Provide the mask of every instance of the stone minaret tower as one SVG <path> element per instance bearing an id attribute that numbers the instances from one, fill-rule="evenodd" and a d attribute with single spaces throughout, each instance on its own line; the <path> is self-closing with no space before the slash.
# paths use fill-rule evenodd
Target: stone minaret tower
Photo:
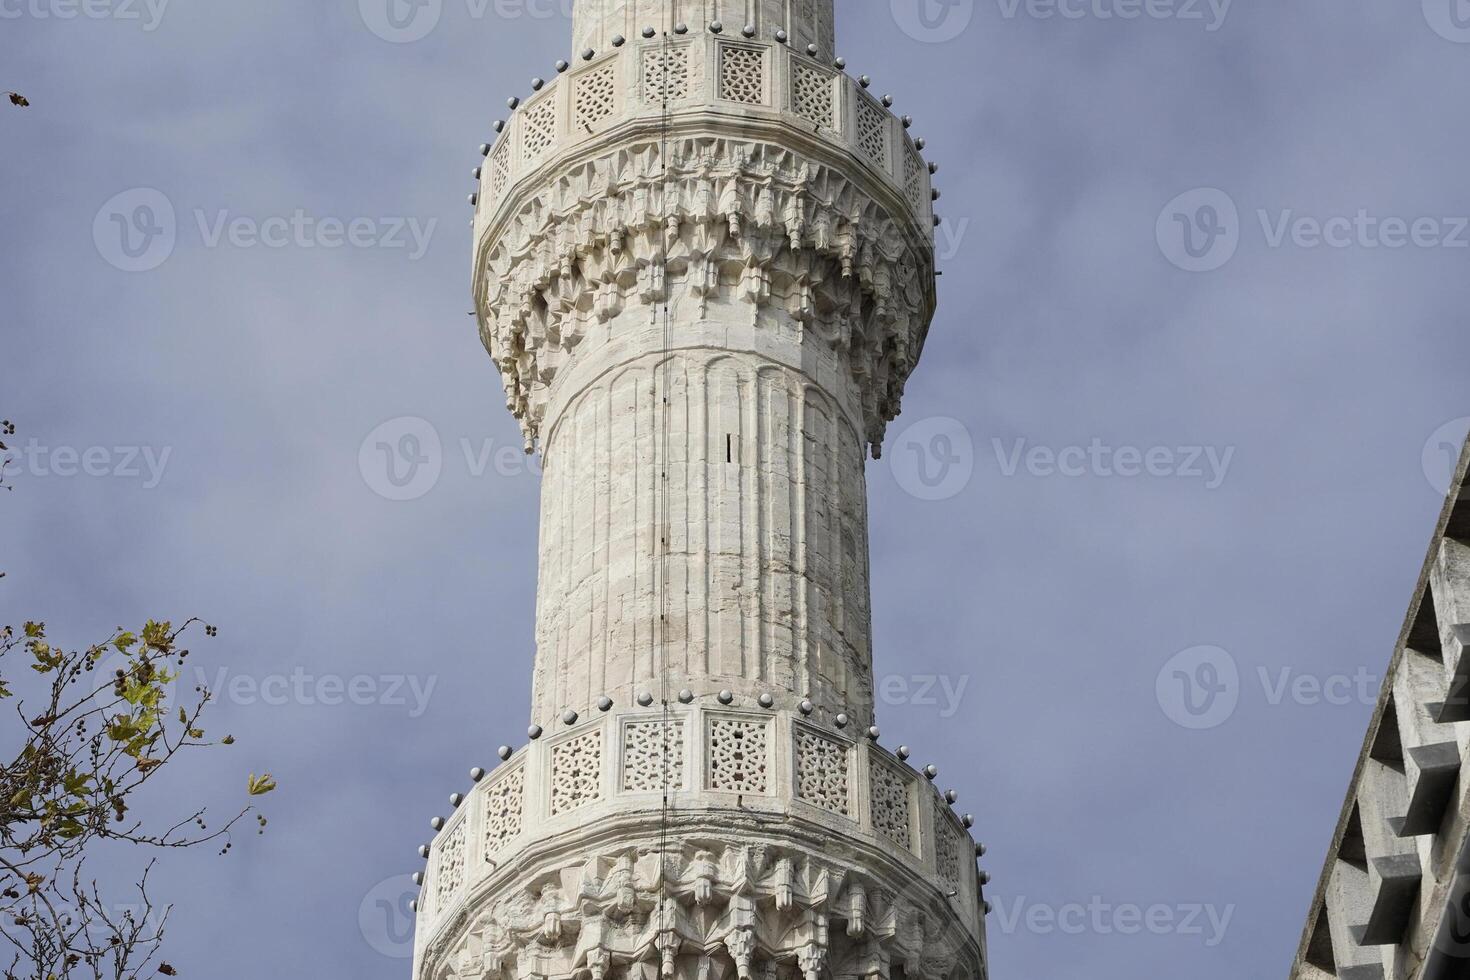
<path id="1" fill-rule="evenodd" d="M 530 450 L 544 456 L 532 741 L 485 775 L 436 828 L 419 903 L 414 980 L 985 980 L 983 879 L 967 826 L 924 772 L 881 746 L 874 716 L 864 458 L 877 453 L 923 345 L 935 303 L 930 172 L 906 126 L 834 59 L 834 0 L 576 0 L 573 57 L 512 112 L 476 173 L 473 286 L 481 333 Z"/>

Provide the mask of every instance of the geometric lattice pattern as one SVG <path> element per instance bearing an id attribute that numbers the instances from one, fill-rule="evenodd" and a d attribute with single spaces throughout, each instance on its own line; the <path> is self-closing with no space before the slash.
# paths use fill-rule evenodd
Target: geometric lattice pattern
<path id="1" fill-rule="evenodd" d="M 686 45 L 668 48 L 650 48 L 644 52 L 643 67 L 643 100 L 648 103 L 675 102 L 688 97 L 690 76 L 689 52 Z"/>
<path id="2" fill-rule="evenodd" d="M 554 97 L 546 97 L 526 112 L 523 120 L 522 159 L 531 160 L 538 156 L 555 141 L 556 133 L 556 101 Z"/>
<path id="3" fill-rule="evenodd" d="M 462 820 L 439 847 L 438 864 L 436 871 L 437 893 L 440 908 L 444 907 L 464 881 L 465 869 L 465 821 Z"/>
<path id="4" fill-rule="evenodd" d="M 503 195 L 508 188 L 510 177 L 509 159 L 510 141 L 507 137 L 501 140 L 492 152 L 490 160 L 491 191 L 493 199 L 497 199 Z"/>
<path id="5" fill-rule="evenodd" d="M 856 98 L 857 114 L 857 140 L 859 148 L 876 163 L 883 164 L 887 162 L 888 137 L 887 114 L 879 105 L 866 97 L 860 96 Z"/>
<path id="6" fill-rule="evenodd" d="M 763 793 L 767 792 L 768 769 L 767 724 L 760 722 L 716 717 L 711 719 L 708 743 L 709 773 L 709 787 L 713 790 L 752 793 Z"/>
<path id="7" fill-rule="evenodd" d="M 574 125 L 574 134 L 583 135 L 593 130 L 600 121 L 612 114 L 615 108 L 616 86 L 615 65 L 610 64 L 579 77 L 576 82 Z"/>
<path id="8" fill-rule="evenodd" d="M 811 804 L 841 815 L 849 815 L 848 751 L 846 746 L 809 729 L 798 727 L 796 733 L 797 797 Z"/>
<path id="9" fill-rule="evenodd" d="M 960 881 L 960 843 L 958 834 L 943 810 L 936 810 L 934 833 L 936 866 L 943 880 L 953 887 L 958 888 Z"/>
<path id="10" fill-rule="evenodd" d="M 671 721 L 666 725 L 657 721 L 628 723 L 624 728 L 623 763 L 623 790 L 631 792 L 662 792 L 666 785 L 669 789 L 684 789 L 684 725 L 682 721 Z"/>
<path id="11" fill-rule="evenodd" d="M 720 62 L 720 97 L 726 100 L 741 103 L 758 105 L 764 103 L 764 51 L 739 47 L 722 46 Z"/>
<path id="12" fill-rule="evenodd" d="M 833 76 L 819 69 L 798 62 L 794 67 L 791 99 L 793 112 L 821 127 L 832 129 L 835 105 L 834 96 Z"/>
<path id="13" fill-rule="evenodd" d="M 588 733 L 558 744 L 552 749 L 552 762 L 551 815 L 563 813 L 592 802 L 601 798 L 602 734 L 599 728 Z"/>
<path id="14" fill-rule="evenodd" d="M 871 758 L 870 777 L 870 818 L 874 830 L 904 848 L 912 849 L 912 825 L 909 780 L 892 766 L 878 758 L 875 753 Z"/>
<path id="15" fill-rule="evenodd" d="M 916 152 L 911 147 L 906 147 L 904 154 L 904 182 L 906 191 L 912 205 L 917 210 L 922 211 L 924 203 L 924 165 Z"/>
<path id="16" fill-rule="evenodd" d="M 523 822 L 524 766 L 518 766 L 489 786 L 484 795 L 484 841 L 487 860 L 506 844 L 521 833 Z"/>

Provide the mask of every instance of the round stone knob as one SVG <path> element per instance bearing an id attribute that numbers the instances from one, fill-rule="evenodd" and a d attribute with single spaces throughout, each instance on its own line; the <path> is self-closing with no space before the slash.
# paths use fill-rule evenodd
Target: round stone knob
<path id="1" fill-rule="evenodd" d="M 555 67 L 558 73 L 563 73 L 569 69 L 569 63 L 563 59 L 558 59 L 555 63 Z"/>
<path id="2" fill-rule="evenodd" d="M 939 166 L 937 162 L 930 162 L 928 165 L 929 173 L 932 175 L 937 174 L 939 170 Z"/>
<path id="3" fill-rule="evenodd" d="M 515 110 L 519 106 L 520 102 L 519 98 L 513 96 L 507 99 L 506 104 L 511 110 Z"/>
<path id="4" fill-rule="evenodd" d="M 694 695 L 692 691 L 686 688 L 679 691 L 678 696 L 679 701 L 684 704 L 688 704 L 692 702 L 694 698 Z"/>
<path id="5" fill-rule="evenodd" d="M 479 767 L 474 767 L 470 772 L 470 777 L 474 783 L 480 782 L 486 774 L 485 770 Z"/>
<path id="6" fill-rule="evenodd" d="M 815 57 L 820 50 L 816 44 L 812 43 L 813 44 L 808 44 L 806 50 L 809 56 Z"/>
<path id="7" fill-rule="evenodd" d="M 595 50 L 591 48 L 586 48 L 581 52 L 581 56 L 584 61 L 590 61 L 595 55 Z"/>
<path id="8" fill-rule="evenodd" d="M 476 206 L 478 202 L 478 193 L 472 193 L 468 195 L 468 202 L 472 206 Z"/>
<path id="9" fill-rule="evenodd" d="M 938 772 L 937 766 L 931 764 L 926 766 L 923 771 L 926 777 L 931 781 L 937 778 Z"/>
<path id="10" fill-rule="evenodd" d="M 847 63 L 845 57 L 839 57 L 834 60 L 834 66 L 839 70 L 845 70 Z"/>
<path id="11" fill-rule="evenodd" d="M 503 131 L 505 124 L 504 120 L 496 119 L 493 124 L 493 128 L 496 133 L 500 133 Z"/>
<path id="12" fill-rule="evenodd" d="M 987 916 L 991 913 L 992 909 L 991 903 L 987 900 L 981 902 L 981 905 L 983 914 Z"/>
<path id="13" fill-rule="evenodd" d="M 652 705 L 654 699 L 651 693 L 647 692 L 643 692 L 637 695 L 637 703 L 643 707 L 648 707 Z"/>
<path id="14" fill-rule="evenodd" d="M 718 699 L 722 704 L 727 705 L 731 704 L 734 699 L 734 694 L 727 689 L 719 692 Z"/>
<path id="15" fill-rule="evenodd" d="M 871 85 L 871 78 L 867 75 L 862 75 L 859 79 L 859 85 L 865 89 Z"/>
<path id="16" fill-rule="evenodd" d="M 578 719 L 578 713 L 573 710 L 569 709 L 561 716 L 564 724 L 569 725 L 575 725 Z"/>
<path id="17" fill-rule="evenodd" d="M 626 39 L 622 34 L 617 34 L 610 40 L 614 47 L 621 47 L 626 43 Z"/>
<path id="18" fill-rule="evenodd" d="M 799 703 L 798 708 L 803 715 L 810 715 L 814 710 L 814 704 L 809 700 L 804 699 Z"/>
<path id="19" fill-rule="evenodd" d="M 424 877 L 422 872 L 416 872 L 411 876 L 413 883 L 417 886 L 422 886 Z"/>
<path id="20" fill-rule="evenodd" d="M 483 157 L 487 156 L 491 148 L 490 144 L 484 143 L 479 145 L 479 154 Z"/>
<path id="21" fill-rule="evenodd" d="M 542 726 L 532 724 L 527 730 L 528 736 L 533 740 L 539 739 L 543 732 Z"/>
<path id="22" fill-rule="evenodd" d="M 991 880 L 991 876 L 988 872 L 981 870 L 978 874 L 978 880 L 980 885 L 984 886 L 989 884 Z"/>
<path id="23" fill-rule="evenodd" d="M 430 846 L 426 844 L 420 846 L 417 853 L 421 859 L 427 859 L 430 854 Z"/>
<path id="24" fill-rule="evenodd" d="M 789 39 L 788 33 L 783 29 L 778 29 L 775 33 L 774 37 L 777 42 L 783 44 L 787 43 Z"/>
<path id="25" fill-rule="evenodd" d="M 500 745 L 497 751 L 499 757 L 503 762 L 509 759 L 513 753 L 513 751 L 511 747 L 507 745 Z"/>
<path id="26" fill-rule="evenodd" d="M 430 824 L 431 828 L 437 832 L 441 830 L 445 824 L 445 822 L 442 817 L 435 816 L 435 817 L 431 819 Z"/>
<path id="27" fill-rule="evenodd" d="M 651 39 L 655 36 L 656 32 L 654 28 L 650 26 L 648 26 L 642 29 L 642 36 L 646 39 Z"/>
<path id="28" fill-rule="evenodd" d="M 895 753 L 900 760 L 907 760 L 911 753 L 909 747 L 905 745 L 900 745 Z"/>
<path id="29" fill-rule="evenodd" d="M 683 35 L 687 34 L 689 29 L 687 24 L 683 22 L 679 22 L 675 26 L 674 30 L 677 35 Z"/>
<path id="30" fill-rule="evenodd" d="M 936 201 L 940 199 L 941 195 L 941 191 L 939 189 L 935 188 L 931 190 L 931 200 Z"/>
<path id="31" fill-rule="evenodd" d="M 712 33 L 719 34 L 723 32 L 723 25 L 721 21 L 717 20 L 710 23 L 709 27 Z"/>
<path id="32" fill-rule="evenodd" d="M 747 38 L 754 38 L 756 34 L 756 27 L 752 24 L 746 24 L 742 29 L 742 35 Z"/>
<path id="33" fill-rule="evenodd" d="M 983 857 L 987 852 L 987 847 L 982 843 L 977 842 L 975 846 L 975 852 L 977 857 Z"/>
<path id="34" fill-rule="evenodd" d="M 757 700 L 761 707 L 769 709 L 773 707 L 775 702 L 774 696 L 767 692 L 761 694 Z"/>
<path id="35" fill-rule="evenodd" d="M 956 803 L 958 799 L 958 793 L 952 789 L 945 792 L 945 798 L 948 803 L 952 805 Z"/>
<path id="36" fill-rule="evenodd" d="M 475 167 L 472 171 L 472 175 L 473 179 L 478 180 L 481 178 L 481 172 L 482 172 L 480 167 Z"/>
<path id="37" fill-rule="evenodd" d="M 848 716 L 844 713 L 838 713 L 834 719 L 835 723 L 838 728 L 845 728 L 849 722 Z"/>
<path id="38" fill-rule="evenodd" d="M 967 813 L 963 815 L 962 820 L 963 825 L 967 828 L 973 828 L 975 821 L 973 814 Z"/>
<path id="39" fill-rule="evenodd" d="M 545 85 L 545 81 L 539 77 L 533 77 L 530 84 L 534 91 L 538 91 Z"/>
<path id="40" fill-rule="evenodd" d="M 927 145 L 927 141 L 923 138 L 920 138 L 915 141 L 915 148 L 921 151 L 925 149 Z"/>
<path id="41" fill-rule="evenodd" d="M 457 792 L 450 795 L 449 801 L 452 807 L 457 808 L 463 801 L 463 796 Z"/>
<path id="42" fill-rule="evenodd" d="M 410 901 L 410 908 L 412 912 L 417 913 L 418 909 L 418 903 L 417 899 L 415 899 Z"/>
<path id="43" fill-rule="evenodd" d="M 881 734 L 880 729 L 876 726 L 871 726 L 868 730 L 867 734 L 870 739 L 875 742 L 879 740 Z"/>
<path id="44" fill-rule="evenodd" d="M 600 711 L 605 712 L 609 710 L 613 707 L 613 703 L 612 699 L 604 695 L 598 699 L 597 706 Z"/>

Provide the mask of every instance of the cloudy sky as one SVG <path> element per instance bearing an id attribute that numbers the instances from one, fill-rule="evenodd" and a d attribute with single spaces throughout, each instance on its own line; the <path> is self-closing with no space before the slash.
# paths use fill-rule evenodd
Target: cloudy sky
<path id="1" fill-rule="evenodd" d="M 1280 975 L 1287 969 L 1363 731 L 1437 513 L 1453 448 L 1466 431 L 1470 237 L 1464 93 L 1470 83 L 1470 11 L 1461 0 L 1152 0 L 924 0 L 839 0 L 839 50 L 915 120 L 941 167 L 940 309 L 884 460 L 868 466 L 880 722 L 959 789 L 990 849 L 993 975 L 1108 978 L 1185 974 L 1201 980 Z M 205 616 L 221 633 L 197 655 L 238 744 L 171 783 L 180 800 L 238 801 L 249 770 L 276 774 L 268 835 L 241 841 L 232 856 L 170 855 L 158 886 L 178 903 L 168 955 L 185 976 L 253 980 L 266 969 L 331 980 L 408 976 L 403 889 L 431 815 L 526 724 L 533 627 L 537 476 L 516 453 L 520 440 L 470 319 L 467 190 L 492 118 L 570 46 L 562 0 L 446 0 L 424 38 L 395 44 L 372 32 L 386 0 L 0 0 L 0 86 L 29 96 L 31 108 L 0 110 L 0 414 L 18 424 L 14 486 L 0 518 L 3 619 L 46 618 L 57 638 L 81 645 L 149 616 Z M 387 500 L 361 447 L 380 424 L 405 417 L 425 419 L 442 444 L 438 482 L 414 501 Z M 1162 935 L 1130 930 L 1129 906 L 1155 911 Z M 1178 675 L 1229 688 L 1210 703 Z"/>

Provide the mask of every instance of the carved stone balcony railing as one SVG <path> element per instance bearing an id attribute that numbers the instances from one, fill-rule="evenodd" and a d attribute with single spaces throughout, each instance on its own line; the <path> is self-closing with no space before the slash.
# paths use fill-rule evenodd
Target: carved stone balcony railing
<path id="1" fill-rule="evenodd" d="M 933 216 L 929 169 L 900 119 L 851 76 L 785 45 L 708 33 L 630 41 L 571 67 L 519 106 L 488 153 L 482 169 L 475 216 L 475 237 L 478 242 L 512 192 L 549 163 L 608 145 L 620 129 L 680 128 L 687 122 L 724 124 L 725 133 L 760 124 L 783 124 L 881 179 L 907 205 L 917 227 L 932 240 Z"/>
<path id="2" fill-rule="evenodd" d="M 962 945 L 983 946 L 982 884 L 975 864 L 976 847 L 963 823 L 929 778 L 871 740 L 820 724 L 796 711 L 723 705 L 714 697 L 683 705 L 620 708 L 544 733 L 483 778 L 443 824 L 432 845 L 418 905 L 419 953 L 466 926 L 462 912 L 484 907 L 483 896 L 500 891 L 504 869 L 524 877 L 528 853 L 559 849 L 585 856 L 588 838 L 621 819 L 639 822 L 657 839 L 658 824 L 665 818 L 687 837 L 697 825 L 714 840 L 722 827 L 769 824 L 819 843 L 818 850 L 879 855 L 894 870 L 889 879 L 911 882 L 925 894 L 905 898 L 914 907 L 944 908 L 943 917 L 956 924 Z M 849 915 L 855 879 L 842 894 Z M 721 872 L 710 870 L 711 888 L 720 887 Z M 565 899 L 565 914 L 573 915 L 580 904 Z M 847 932 L 861 934 L 862 912 Z M 663 788 L 669 786 L 667 818 L 663 816 Z M 874 884 L 872 902 L 885 890 Z"/>

